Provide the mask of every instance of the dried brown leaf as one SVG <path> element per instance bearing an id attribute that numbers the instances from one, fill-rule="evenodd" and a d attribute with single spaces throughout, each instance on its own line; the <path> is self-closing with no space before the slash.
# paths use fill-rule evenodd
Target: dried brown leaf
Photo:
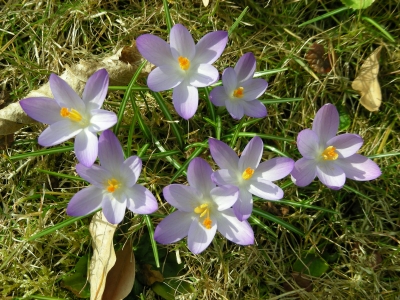
<path id="1" fill-rule="evenodd" d="M 132 249 L 132 242 L 130 239 L 125 245 L 123 249 L 116 252 L 116 263 L 109 272 L 107 276 L 106 284 L 105 289 L 103 295 L 103 300 L 117 300 L 124 299 L 131 291 L 133 287 L 135 279 L 135 260 Z"/>
<path id="2" fill-rule="evenodd" d="M 89 230 L 92 237 L 93 255 L 90 266 L 90 275 L 89 279 L 90 283 L 90 300 L 101 300 L 105 287 L 107 274 L 114 265 L 116 261 L 116 257 L 113 244 L 113 236 L 117 226 L 112 224 L 107 221 L 101 210 L 94 215 L 89 226 Z"/>
<path id="3" fill-rule="evenodd" d="M 324 46 L 321 45 L 317 43 L 314 43 L 310 48 L 305 57 L 305 58 L 308 62 L 312 70 L 317 73 L 324 74 L 330 72 L 332 68 L 331 65 L 330 61 L 329 56 L 325 55 L 325 51 Z"/>
<path id="4" fill-rule="evenodd" d="M 361 104 L 368 110 L 372 112 L 374 111 L 378 111 L 381 104 L 382 97 L 380 85 L 377 78 L 379 71 L 379 60 L 380 52 L 383 46 L 380 46 L 367 58 L 362 66 L 361 66 L 357 76 L 352 83 L 352 88 L 360 93 L 361 96 L 360 99 Z"/>

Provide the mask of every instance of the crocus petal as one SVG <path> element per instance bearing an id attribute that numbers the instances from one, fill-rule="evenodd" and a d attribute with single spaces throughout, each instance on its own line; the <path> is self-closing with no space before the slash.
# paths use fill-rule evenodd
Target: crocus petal
<path id="1" fill-rule="evenodd" d="M 154 238 L 158 243 L 163 244 L 168 244 L 176 242 L 187 236 L 191 225 L 193 220 L 192 214 L 190 214 L 178 210 L 167 216 L 159 223 L 155 230 L 154 234 Z"/>
<path id="2" fill-rule="evenodd" d="M 197 190 L 204 195 L 208 195 L 209 193 L 215 186 L 211 179 L 211 175 L 213 171 L 208 163 L 203 159 L 198 157 L 193 159 L 190 163 L 188 167 L 187 174 L 187 178 L 189 185 Z"/>
<path id="3" fill-rule="evenodd" d="M 176 61 L 173 57 L 171 51 L 170 45 L 159 37 L 151 34 L 146 34 L 139 36 L 136 40 L 136 45 L 138 50 L 144 58 L 153 64 L 157 66 L 168 65 L 172 65 L 176 63 Z"/>
<path id="4" fill-rule="evenodd" d="M 31 98 L 27 98 L 20 101 L 19 103 L 27 115 L 37 121 L 47 124 L 52 124 L 65 119 L 60 115 L 60 107 L 54 99 L 45 97 L 33 97 Z"/>
<path id="5" fill-rule="evenodd" d="M 113 198 L 111 194 L 104 197 L 102 203 L 103 213 L 107 220 L 109 222 L 113 224 L 119 224 L 123 219 L 125 214 L 126 206 L 126 199 L 122 199 L 124 200 Z"/>
<path id="6" fill-rule="evenodd" d="M 92 165 L 95 161 L 97 157 L 98 153 L 98 143 L 97 134 L 93 133 L 86 129 L 84 129 L 77 135 L 75 139 L 74 148 L 75 154 L 79 161 L 79 162 L 88 167 Z"/>
<path id="7" fill-rule="evenodd" d="M 217 224 L 216 220 L 213 221 L 210 229 L 206 229 L 203 224 L 201 224 L 196 218 L 191 224 L 188 234 L 188 247 L 193 254 L 198 254 L 205 250 L 209 245 L 214 237 L 217 229 Z"/>
<path id="8" fill-rule="evenodd" d="M 237 78 L 238 82 L 245 81 L 252 78 L 254 74 L 256 67 L 256 61 L 253 53 L 249 52 L 240 57 L 234 69 L 237 75 Z"/>
<path id="9" fill-rule="evenodd" d="M 317 133 L 312 130 L 308 129 L 304 129 L 298 134 L 297 141 L 297 145 L 298 149 L 302 156 L 308 159 L 313 159 L 317 158 L 318 155 L 320 155 L 321 151 L 319 144 L 319 139 Z"/>
<path id="10" fill-rule="evenodd" d="M 252 180 L 249 188 L 249 192 L 261 198 L 269 200 L 277 200 L 282 199 L 283 195 L 284 194 L 282 189 L 273 183 L 269 181 L 262 178 L 257 178 L 257 180 Z"/>
<path id="11" fill-rule="evenodd" d="M 219 106 L 225 106 L 225 102 L 230 100 L 229 96 L 227 95 L 224 87 L 223 86 L 220 86 L 216 87 L 211 91 L 209 96 L 210 100 L 214 105 Z"/>
<path id="12" fill-rule="evenodd" d="M 375 179 L 381 175 L 381 171 L 379 167 L 375 162 L 368 158 L 359 154 L 355 154 L 351 156 L 344 159 L 339 158 L 334 162 L 341 167 L 345 173 L 347 178 L 359 181 L 364 181 L 371 180 Z"/>
<path id="13" fill-rule="evenodd" d="M 225 102 L 226 108 L 230 114 L 234 119 L 241 119 L 244 115 L 244 109 L 241 102 L 239 101 L 235 101 L 229 100 Z"/>
<path id="14" fill-rule="evenodd" d="M 252 212 L 253 205 L 253 201 L 252 194 L 248 191 L 246 189 L 240 188 L 239 194 L 239 198 L 238 199 L 233 206 L 233 210 L 236 217 L 241 221 L 245 220 L 249 218 Z"/>
<path id="15" fill-rule="evenodd" d="M 233 92 L 238 88 L 238 84 L 237 77 L 236 73 L 233 68 L 229 67 L 230 68 L 227 68 L 223 71 L 222 78 L 223 85 L 225 89 L 227 95 L 233 97 Z"/>
<path id="16" fill-rule="evenodd" d="M 76 170 L 80 177 L 99 188 L 100 189 L 104 189 L 106 182 L 112 178 L 112 174 L 111 173 L 100 166 L 96 165 L 93 165 L 89 167 L 84 166 L 84 165 L 80 163 L 76 165 Z"/>
<path id="17" fill-rule="evenodd" d="M 257 79 L 251 79 L 247 81 L 239 83 L 237 84 L 244 88 L 243 93 L 243 97 L 240 99 L 243 101 L 250 101 L 254 100 L 258 98 L 264 93 L 268 86 L 268 84 L 265 80 L 260 78 L 255 78 Z"/>
<path id="18" fill-rule="evenodd" d="M 229 240 L 237 244 L 242 245 L 247 245 L 254 244 L 254 233 L 250 225 L 247 221 L 239 221 L 233 213 L 232 209 L 229 209 L 222 212 L 221 213 L 217 220 L 218 222 L 218 231 L 225 237 Z"/>
<path id="19" fill-rule="evenodd" d="M 244 110 L 244 114 L 250 117 L 257 118 L 262 118 L 267 116 L 267 110 L 264 104 L 257 100 L 252 100 L 254 101 L 242 101 L 241 103 Z"/>
<path id="20" fill-rule="evenodd" d="M 154 212 L 158 209 L 158 205 L 157 201 L 152 193 L 146 188 L 138 184 L 136 184 L 125 191 L 127 198 L 127 208 L 133 212 L 139 214 L 150 214 Z"/>
<path id="21" fill-rule="evenodd" d="M 123 162 L 123 165 L 121 169 L 121 176 L 126 179 L 126 185 L 129 187 L 133 186 L 137 181 L 140 175 L 142 168 L 142 162 L 140 158 L 136 156 L 131 156 Z"/>
<path id="22" fill-rule="evenodd" d="M 187 120 L 191 118 L 195 113 L 197 109 L 198 105 L 198 92 L 197 88 L 186 84 L 187 83 L 183 82 L 181 84 L 174 88 L 173 93 L 173 102 L 175 109 L 179 115 L 183 118 Z"/>
<path id="23" fill-rule="evenodd" d="M 104 101 L 107 94 L 108 89 L 109 79 L 108 73 L 105 69 L 101 69 L 94 73 L 88 80 L 86 84 L 83 92 L 82 99 L 85 103 L 85 104 L 90 106 L 90 109 L 99 109 L 102 105 Z"/>
<path id="24" fill-rule="evenodd" d="M 239 180 L 238 179 L 239 175 L 238 173 L 228 169 L 222 169 L 214 172 L 211 176 L 212 179 L 214 183 L 216 183 L 218 185 L 238 185 Z"/>
<path id="25" fill-rule="evenodd" d="M 83 216 L 91 213 L 100 208 L 101 206 L 103 196 L 101 190 L 94 186 L 90 186 L 81 190 L 73 196 L 68 204 L 67 209 L 67 214 L 71 216 Z"/>
<path id="26" fill-rule="evenodd" d="M 272 181 L 278 180 L 283 178 L 290 174 L 293 169 L 294 165 L 294 161 L 292 159 L 283 157 L 277 157 L 263 162 L 258 166 L 253 175 L 253 178 L 260 177 L 265 180 Z"/>
<path id="27" fill-rule="evenodd" d="M 346 178 L 345 174 L 343 170 L 339 165 L 334 162 L 325 162 L 317 165 L 316 171 L 319 179 L 323 184 L 332 189 L 336 190 L 342 188 L 345 182 Z"/>
<path id="28" fill-rule="evenodd" d="M 225 186 L 216 187 L 211 190 L 210 194 L 213 200 L 216 204 L 218 207 L 218 211 L 222 211 L 227 209 L 231 207 L 237 200 L 239 195 L 239 191 L 238 187 L 231 185 L 223 185 Z"/>
<path id="29" fill-rule="evenodd" d="M 189 59 L 191 61 L 195 54 L 195 44 L 191 35 L 187 29 L 181 24 L 176 24 L 171 28 L 170 37 L 170 44 L 171 52 L 178 65 L 178 57 L 181 56 Z"/>
<path id="30" fill-rule="evenodd" d="M 238 170 L 238 163 L 239 159 L 237 155 L 232 148 L 227 145 L 227 144 L 223 142 L 213 138 L 209 138 L 208 142 L 209 144 L 210 152 L 212 156 L 213 159 L 221 169 L 226 169 L 235 171 Z"/>
<path id="31" fill-rule="evenodd" d="M 250 168 L 255 170 L 258 166 L 260 162 L 262 156 L 263 150 L 263 143 L 260 137 L 256 136 L 256 137 L 252 138 L 248 144 L 246 146 L 239 160 L 239 170 L 243 172 L 244 171 L 248 168 Z"/>
<path id="32" fill-rule="evenodd" d="M 118 139 L 115 135 L 111 130 L 106 130 L 100 135 L 98 143 L 98 154 L 101 166 L 113 173 L 118 173 L 119 169 L 124 162 L 124 156 L 122 148 Z"/>
<path id="33" fill-rule="evenodd" d="M 326 104 L 321 107 L 317 113 L 313 122 L 312 129 L 316 133 L 320 140 L 321 144 L 326 145 L 327 141 L 334 137 L 337 132 L 339 124 L 339 115 L 337 110 L 335 106 L 331 104 Z"/>
<path id="34" fill-rule="evenodd" d="M 344 158 L 348 157 L 356 153 L 361 147 L 363 143 L 363 139 L 358 135 L 354 134 L 342 134 L 334 137 L 327 142 L 327 146 L 333 146 L 335 147 L 335 151 L 339 154 L 339 157 Z"/>
<path id="35" fill-rule="evenodd" d="M 88 130 L 92 132 L 96 132 L 103 131 L 110 128 L 111 127 L 116 124 L 117 120 L 117 116 L 114 112 L 108 111 L 101 109 L 92 109 L 91 112 L 90 124 L 88 128 Z"/>
<path id="36" fill-rule="evenodd" d="M 44 130 L 41 134 L 38 139 L 38 143 L 43 146 L 53 146 L 61 143 L 75 136 L 83 130 L 78 123 L 72 122 L 68 119 L 69 120 L 63 120 L 52 124 Z"/>
<path id="37" fill-rule="evenodd" d="M 50 77 L 49 82 L 52 93 L 56 101 L 60 107 L 73 108 L 78 111 L 85 111 L 85 105 L 83 101 L 71 87 L 62 79 L 55 74 L 51 74 Z"/>
<path id="38" fill-rule="evenodd" d="M 199 206 L 199 201 L 203 195 L 193 187 L 180 184 L 173 184 L 166 186 L 163 190 L 163 194 L 166 201 L 173 206 L 180 210 L 188 213 L 192 213 L 195 207 Z"/>
<path id="39" fill-rule="evenodd" d="M 312 159 L 302 158 L 301 159 L 295 162 L 294 167 L 291 173 L 291 177 L 293 182 L 298 186 L 303 187 L 308 185 L 313 181 L 316 176 L 316 161 Z"/>
<path id="40" fill-rule="evenodd" d="M 178 69 L 178 67 L 174 65 L 173 66 L 169 65 L 164 65 L 154 69 L 149 75 L 147 81 L 148 86 L 151 90 L 156 92 L 170 89 L 175 87 L 181 84 L 184 78 L 184 71 Z"/>
<path id="41" fill-rule="evenodd" d="M 213 66 L 208 64 L 201 64 L 197 66 L 197 68 L 192 71 L 191 70 L 190 83 L 191 85 L 197 87 L 205 87 L 210 85 L 218 80 L 219 76 L 218 70 Z"/>
<path id="42" fill-rule="evenodd" d="M 198 42 L 195 47 L 196 51 L 196 55 L 193 63 L 200 63 L 211 64 L 217 60 L 221 55 L 225 48 L 228 40 L 228 35 L 226 31 L 216 31 L 207 34 L 201 38 Z"/>

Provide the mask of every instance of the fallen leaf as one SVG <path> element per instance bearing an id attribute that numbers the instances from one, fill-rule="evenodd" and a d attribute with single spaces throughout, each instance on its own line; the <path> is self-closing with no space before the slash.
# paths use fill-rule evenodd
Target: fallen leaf
<path id="1" fill-rule="evenodd" d="M 314 43 L 310 48 L 305 57 L 313 71 L 317 73 L 324 74 L 325 74 L 331 71 L 332 67 L 331 66 L 329 55 L 325 55 L 325 50 L 323 46 L 317 43 Z"/>
<path id="2" fill-rule="evenodd" d="M 379 71 L 379 57 L 382 46 L 380 46 L 367 58 L 362 66 L 361 66 L 357 76 L 352 83 L 352 88 L 360 93 L 361 96 L 360 99 L 361 104 L 368 110 L 372 112 L 374 111 L 378 111 L 381 104 L 382 97 L 380 85 L 377 78 Z"/>
<path id="3" fill-rule="evenodd" d="M 137 62 L 140 62 L 141 55 L 137 49 L 135 40 L 134 42 L 133 40 L 132 46 L 126 46 L 122 48 L 119 60 L 127 64 L 135 65 L 139 63 Z"/>
<path id="4" fill-rule="evenodd" d="M 163 282 L 164 280 L 164 278 L 160 271 L 156 270 L 152 270 L 152 266 L 149 264 L 145 264 L 142 266 L 142 270 L 141 270 L 144 277 L 145 283 L 145 284 L 149 286 L 153 284 L 155 282 Z"/>
<path id="5" fill-rule="evenodd" d="M 116 261 L 116 257 L 113 244 L 113 236 L 117 226 L 112 224 L 107 221 L 101 210 L 94 215 L 89 226 L 89 231 L 92 237 L 93 254 L 90 266 L 90 275 L 89 279 L 90 283 L 90 300 L 101 300 L 105 287 L 107 274 L 114 265 Z"/>
<path id="6" fill-rule="evenodd" d="M 102 59 L 82 60 L 78 63 L 69 67 L 66 64 L 66 70 L 59 76 L 65 81 L 79 94 L 82 93 L 88 78 L 95 72 L 100 69 L 105 68 L 108 72 L 110 81 L 109 82 L 110 85 L 127 85 L 130 81 L 138 66 L 142 60 L 141 56 L 134 56 L 137 60 L 136 64 L 131 58 L 128 64 L 124 62 L 120 61 L 121 54 L 123 47 L 113 54 Z M 0 136 L 10 134 L 20 129 L 27 124 L 31 124 L 36 122 L 25 114 L 18 102 L 12 103 L 3 109 L 0 109 Z M 48 97 L 53 98 L 49 83 L 48 82 L 36 90 L 31 91 L 23 98 L 34 97 Z M 151 65 L 149 62 L 142 70 L 142 74 L 148 74 L 151 70 Z"/>
<path id="7" fill-rule="evenodd" d="M 135 277 L 135 258 L 133 254 L 131 238 L 125 245 L 123 249 L 116 252 L 116 262 L 109 272 L 107 276 L 106 284 L 105 289 L 103 295 L 103 300 L 117 300 L 124 299 L 131 291 L 134 285 Z"/>

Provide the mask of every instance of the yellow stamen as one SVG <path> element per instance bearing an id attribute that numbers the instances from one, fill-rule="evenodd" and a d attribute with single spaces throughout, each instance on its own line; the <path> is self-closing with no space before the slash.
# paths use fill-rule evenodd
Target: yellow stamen
<path id="1" fill-rule="evenodd" d="M 242 174 L 242 178 L 245 180 L 246 180 L 250 179 L 253 175 L 255 170 L 250 168 L 249 166 Z"/>
<path id="2" fill-rule="evenodd" d="M 240 88 L 235 89 L 233 93 L 233 96 L 237 98 L 241 98 L 243 97 L 244 89 L 243 87 L 238 87 Z"/>
<path id="3" fill-rule="evenodd" d="M 324 160 L 335 160 L 338 158 L 338 154 L 339 153 L 335 152 L 336 148 L 332 146 L 329 146 L 323 151 L 322 156 Z"/>
<path id="4" fill-rule="evenodd" d="M 181 69 L 185 71 L 189 69 L 190 65 L 190 61 L 189 59 L 185 57 L 179 56 L 178 61 Z"/>
<path id="5" fill-rule="evenodd" d="M 201 218 L 205 216 L 206 216 L 202 224 L 204 225 L 206 229 L 210 229 L 212 225 L 212 221 L 210 218 L 210 210 L 207 203 L 204 203 L 194 209 L 194 212 L 201 215 L 199 217 Z"/>
<path id="6" fill-rule="evenodd" d="M 108 179 L 107 184 L 108 184 L 107 191 L 112 193 L 113 192 L 117 189 L 118 189 L 120 184 L 116 179 L 113 178 L 109 180 Z"/>
<path id="7" fill-rule="evenodd" d="M 68 108 L 64 107 L 62 107 L 60 111 L 60 114 L 62 117 L 72 119 L 70 120 L 78 122 L 82 120 L 82 116 L 81 115 L 78 111 L 72 108 L 73 109 L 68 110 Z"/>

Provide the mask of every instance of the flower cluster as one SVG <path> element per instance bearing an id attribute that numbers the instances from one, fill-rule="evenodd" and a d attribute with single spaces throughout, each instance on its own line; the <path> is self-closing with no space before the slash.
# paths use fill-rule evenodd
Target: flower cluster
<path id="1" fill-rule="evenodd" d="M 194 253 L 200 253 L 207 248 L 218 231 L 229 240 L 240 245 L 254 244 L 254 233 L 248 221 L 253 209 L 253 195 L 266 200 L 279 200 L 283 198 L 283 190 L 273 182 L 290 175 L 296 185 L 302 187 L 309 185 L 316 177 L 329 188 L 336 190 L 344 186 L 346 178 L 361 181 L 371 180 L 380 176 L 381 172 L 377 164 L 357 152 L 364 142 L 360 136 L 353 134 L 343 134 L 336 136 L 339 124 L 339 115 L 334 105 L 326 104 L 316 114 L 312 128 L 301 131 L 297 138 L 298 149 L 303 157 L 295 162 L 291 158 L 278 157 L 262 161 L 264 145 L 261 138 L 256 136 L 249 141 L 239 158 L 232 148 L 220 140 L 209 138 L 209 147 L 212 158 L 220 169 L 214 171 L 203 158 L 194 158 L 188 166 L 187 175 L 188 185 L 174 184 L 164 187 L 163 192 L 164 199 L 177 210 L 162 220 L 155 229 L 154 239 L 162 244 L 169 244 L 188 237 L 188 247 Z M 158 209 L 158 202 L 148 189 L 137 183 L 141 173 L 142 161 L 138 156 L 132 156 L 125 159 L 123 149 L 114 133 L 110 129 L 118 120 L 114 113 L 101 109 L 108 90 L 108 72 L 103 69 L 94 73 L 88 80 L 81 99 L 69 85 L 56 75 L 52 74 L 49 80 L 54 99 L 44 97 L 28 98 L 20 101 L 21 106 L 27 114 L 36 120 L 50 125 L 39 135 L 39 144 L 43 146 L 54 146 L 75 137 L 74 151 L 79 161 L 76 167 L 77 173 L 91 184 L 74 195 L 68 204 L 67 213 L 72 216 L 83 216 L 102 208 L 105 216 L 110 223 L 117 224 L 123 220 L 126 209 L 138 214 L 150 214 Z M 219 79 L 218 70 L 212 65 L 221 55 L 229 39 L 226 31 L 207 33 L 196 45 L 189 31 L 179 23 L 171 29 L 169 44 L 157 36 L 146 34 L 138 37 L 136 42 L 139 52 L 156 67 L 148 76 L 147 84 L 152 91 L 173 90 L 173 104 L 178 114 L 185 119 L 189 119 L 196 113 L 199 98 L 197 88 L 210 86 Z M 267 116 L 266 106 L 257 99 L 265 92 L 268 85 L 264 79 L 253 78 L 256 67 L 256 59 L 252 53 L 246 53 L 239 60 L 234 68 L 226 68 L 222 75 L 223 86 L 217 86 L 210 92 L 210 101 L 217 106 L 225 106 L 232 118 L 241 119 L 244 115 L 260 118 Z M 98 156 L 100 164 L 93 164 Z M 98 140 L 97 132 L 102 132 Z"/>

